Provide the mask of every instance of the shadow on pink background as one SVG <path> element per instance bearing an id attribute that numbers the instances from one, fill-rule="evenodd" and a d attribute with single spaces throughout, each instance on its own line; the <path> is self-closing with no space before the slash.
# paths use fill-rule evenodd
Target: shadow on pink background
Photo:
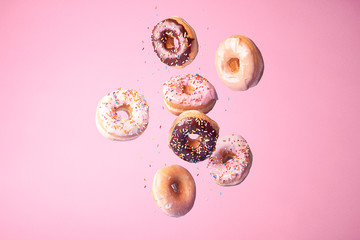
<path id="1" fill-rule="evenodd" d="M 1 114 L 0 137 L 0 240 L 150 239 L 360 239 L 359 149 L 360 71 L 360 4 L 356 1 L 224 1 L 213 3 L 209 1 L 154 2 L 84 1 L 0 1 L 0 104 Z M 206 168 L 206 162 L 189 164 L 176 157 L 168 147 L 167 134 L 175 117 L 164 108 L 161 92 L 163 81 L 182 73 L 198 73 L 210 80 L 217 89 L 219 101 L 208 115 L 220 124 L 220 135 L 241 134 L 248 142 L 254 155 L 254 162 L 248 178 L 239 186 L 223 188 L 214 183 Z M 104 95 L 119 87 L 136 89 L 145 95 L 150 107 L 150 124 L 142 136 L 130 142 L 112 142 L 101 136 L 95 127 L 95 110 L 98 102 Z M 242 34 L 252 39 L 261 50 L 265 63 L 265 72 L 259 85 L 245 92 L 235 92 L 229 89 L 218 79 L 214 64 L 215 52 L 220 42 L 233 34 Z M 199 53 L 193 63 L 181 70 L 170 68 L 161 63 L 152 50 L 150 35 L 154 25 L 163 19 L 175 15 L 182 16 L 195 30 L 200 44 Z M 179 164 L 187 168 L 193 175 L 197 186 L 197 196 L 194 207 L 186 216 L 176 219 L 167 217 L 157 207 L 151 196 L 151 181 L 157 169 L 166 165 Z"/>

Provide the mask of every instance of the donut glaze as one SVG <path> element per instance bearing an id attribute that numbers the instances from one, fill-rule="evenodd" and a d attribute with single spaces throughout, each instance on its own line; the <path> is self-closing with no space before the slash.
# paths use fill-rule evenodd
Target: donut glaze
<path id="1" fill-rule="evenodd" d="M 96 110 L 96 125 L 100 133 L 105 137 L 112 140 L 131 140 L 140 136 L 147 127 L 149 119 L 149 108 L 143 95 L 135 91 L 135 90 L 118 88 L 120 89 L 111 92 L 101 99 Z M 120 116 L 117 111 L 121 110 L 125 111 L 130 118 L 126 119 Z"/>
<path id="2" fill-rule="evenodd" d="M 175 120 L 173 125 L 170 130 L 169 135 L 169 146 L 176 155 L 182 159 L 191 163 L 195 163 L 204 160 L 210 156 L 215 149 L 216 143 L 219 133 L 219 128 L 216 122 L 211 119 L 204 114 L 200 112 L 195 110 L 186 111 L 179 115 Z M 189 134 L 195 134 L 199 136 L 195 139 L 191 139 Z"/>
<path id="3" fill-rule="evenodd" d="M 210 174 L 213 178 L 219 185 L 228 186 L 236 185 L 241 183 L 245 179 L 249 172 L 252 164 L 252 154 L 248 144 L 244 138 L 238 135 L 232 135 L 219 138 L 216 145 L 216 149 L 213 153 L 209 160 L 208 167 Z"/>
<path id="4" fill-rule="evenodd" d="M 257 85 L 261 78 L 264 70 L 264 62 L 260 51 L 252 40 L 242 35 L 235 35 L 220 43 L 219 47 L 216 53 L 215 64 L 217 72 L 219 77 L 227 86 L 233 90 L 246 90 Z"/>
<path id="5" fill-rule="evenodd" d="M 215 89 L 213 85 L 205 78 L 197 74 L 184 74 L 179 76 L 173 77 L 169 80 L 164 83 L 163 88 L 163 95 L 165 104 L 169 111 L 176 115 L 178 115 L 183 112 L 187 110 L 197 110 L 206 113 L 210 111 L 214 106 L 216 102 L 217 98 L 217 94 Z"/>
<path id="6" fill-rule="evenodd" d="M 154 28 L 152 32 L 152 44 L 155 52 L 162 62 L 169 66 L 178 68 L 182 68 L 186 66 L 191 63 L 197 54 L 198 50 L 198 45 L 196 36 L 194 31 L 189 24 L 188 24 L 182 19 L 178 17 L 172 17 L 164 20 L 158 23 Z"/>
<path id="7" fill-rule="evenodd" d="M 196 195 L 196 188 L 194 180 L 192 176 L 189 171 L 182 167 L 178 165 L 170 165 L 172 166 L 165 167 L 157 171 L 153 180 L 152 190 L 152 194 L 155 201 L 159 207 L 163 212 L 169 216 L 174 217 L 179 217 L 184 215 L 188 213 L 193 207 Z"/>

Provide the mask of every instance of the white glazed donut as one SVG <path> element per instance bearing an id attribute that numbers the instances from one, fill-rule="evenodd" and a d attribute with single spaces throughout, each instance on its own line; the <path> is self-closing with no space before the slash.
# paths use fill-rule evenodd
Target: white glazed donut
<path id="1" fill-rule="evenodd" d="M 246 90 L 257 85 L 261 78 L 264 70 L 264 64 L 262 56 L 259 50 L 253 41 L 246 37 L 241 35 L 235 35 L 220 43 L 219 47 L 216 53 L 215 65 L 219 77 L 227 86 L 233 90 Z"/>
<path id="2" fill-rule="evenodd" d="M 219 185 L 228 186 L 236 185 L 241 183 L 245 179 L 249 172 L 252 164 L 252 154 L 250 150 L 249 146 L 244 138 L 238 135 L 231 134 L 233 135 L 219 138 L 216 145 L 216 149 L 213 153 L 209 159 L 208 167 L 210 174 L 213 178 Z"/>
<path id="3" fill-rule="evenodd" d="M 98 105 L 96 112 L 96 124 L 99 131 L 103 136 L 109 139 L 122 141 L 125 140 L 131 140 L 137 138 L 147 127 L 149 120 L 149 108 L 145 99 L 144 96 L 135 91 L 135 90 L 118 88 L 119 89 L 109 93 L 104 97 L 101 100 Z M 123 118 L 116 112 L 121 110 L 126 112 L 130 118 L 127 119 Z"/>
<path id="4" fill-rule="evenodd" d="M 165 167 L 157 171 L 155 175 L 153 180 L 152 191 L 153 197 L 155 201 L 162 211 L 169 216 L 174 217 L 179 217 L 184 215 L 188 213 L 193 207 L 196 195 L 196 189 L 195 182 L 190 172 L 183 167 L 178 165 L 170 165 L 172 166 Z"/>
<path id="5" fill-rule="evenodd" d="M 173 77 L 164 83 L 163 88 L 163 95 L 165 104 L 168 110 L 173 114 L 178 115 L 185 111 L 190 110 L 196 110 L 200 111 L 204 113 L 208 113 L 214 106 L 216 102 L 217 98 L 217 94 L 215 89 L 213 85 L 205 78 L 197 74 L 185 74 L 179 76 Z"/>

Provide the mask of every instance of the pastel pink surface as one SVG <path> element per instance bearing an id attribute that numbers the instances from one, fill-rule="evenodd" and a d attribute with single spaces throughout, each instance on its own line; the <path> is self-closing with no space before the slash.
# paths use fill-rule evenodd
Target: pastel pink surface
<path id="1" fill-rule="evenodd" d="M 0 105 L 1 109 L 0 142 L 0 240 L 47 239 L 88 239 L 167 239 L 172 233 L 173 239 L 360 239 L 359 147 L 360 119 L 359 79 L 360 43 L 360 4 L 356 1 L 284 1 L 183 1 L 179 4 L 170 5 L 168 1 L 144 2 L 129 1 L 126 5 L 118 1 L 0 1 Z M 205 163 L 189 164 L 177 158 L 167 146 L 168 131 L 175 117 L 165 109 L 162 97 L 162 84 L 170 77 L 188 73 L 203 75 L 215 86 L 219 99 L 214 108 L 208 115 L 220 125 L 220 135 L 240 134 L 247 140 L 254 156 L 252 168 L 244 182 L 237 186 L 225 188 L 213 183 Z M 150 107 L 150 121 L 147 129 L 137 140 L 126 142 L 115 142 L 107 140 L 97 131 L 94 120 L 97 103 L 104 95 L 119 87 L 136 89 L 144 95 Z M 259 84 L 245 92 L 231 91 L 218 79 L 214 64 L 215 53 L 219 43 L 233 34 L 242 34 L 253 40 L 262 52 L 265 64 L 264 74 Z M 150 39 L 152 27 L 163 19 L 175 15 L 181 16 L 194 28 L 200 45 L 198 55 L 190 65 L 181 70 L 168 67 L 161 63 L 152 49 Z M 157 207 L 151 196 L 151 181 L 157 169 L 166 165 L 179 164 L 191 171 L 197 185 L 197 197 L 193 209 L 183 218 L 175 219 L 167 217 Z"/>

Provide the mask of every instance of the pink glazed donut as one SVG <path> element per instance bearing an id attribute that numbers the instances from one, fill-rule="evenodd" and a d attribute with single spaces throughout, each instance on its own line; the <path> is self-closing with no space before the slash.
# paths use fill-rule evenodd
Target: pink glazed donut
<path id="1" fill-rule="evenodd" d="M 214 87 L 207 79 L 203 77 L 198 74 L 186 74 L 174 77 L 173 77 L 164 83 L 163 88 L 163 94 L 165 105 L 170 112 L 176 115 L 178 115 L 185 111 L 192 110 L 197 110 L 204 113 L 208 113 L 214 106 L 217 100 L 217 95 L 216 91 Z"/>
<path id="2" fill-rule="evenodd" d="M 218 184 L 224 186 L 231 186 L 240 184 L 244 180 L 248 174 L 250 170 L 252 163 L 252 154 L 250 150 L 249 146 L 244 138 L 238 135 L 231 134 L 233 135 L 219 138 L 216 145 L 216 149 L 213 153 L 209 160 L 208 167 L 210 174 L 216 182 Z"/>

